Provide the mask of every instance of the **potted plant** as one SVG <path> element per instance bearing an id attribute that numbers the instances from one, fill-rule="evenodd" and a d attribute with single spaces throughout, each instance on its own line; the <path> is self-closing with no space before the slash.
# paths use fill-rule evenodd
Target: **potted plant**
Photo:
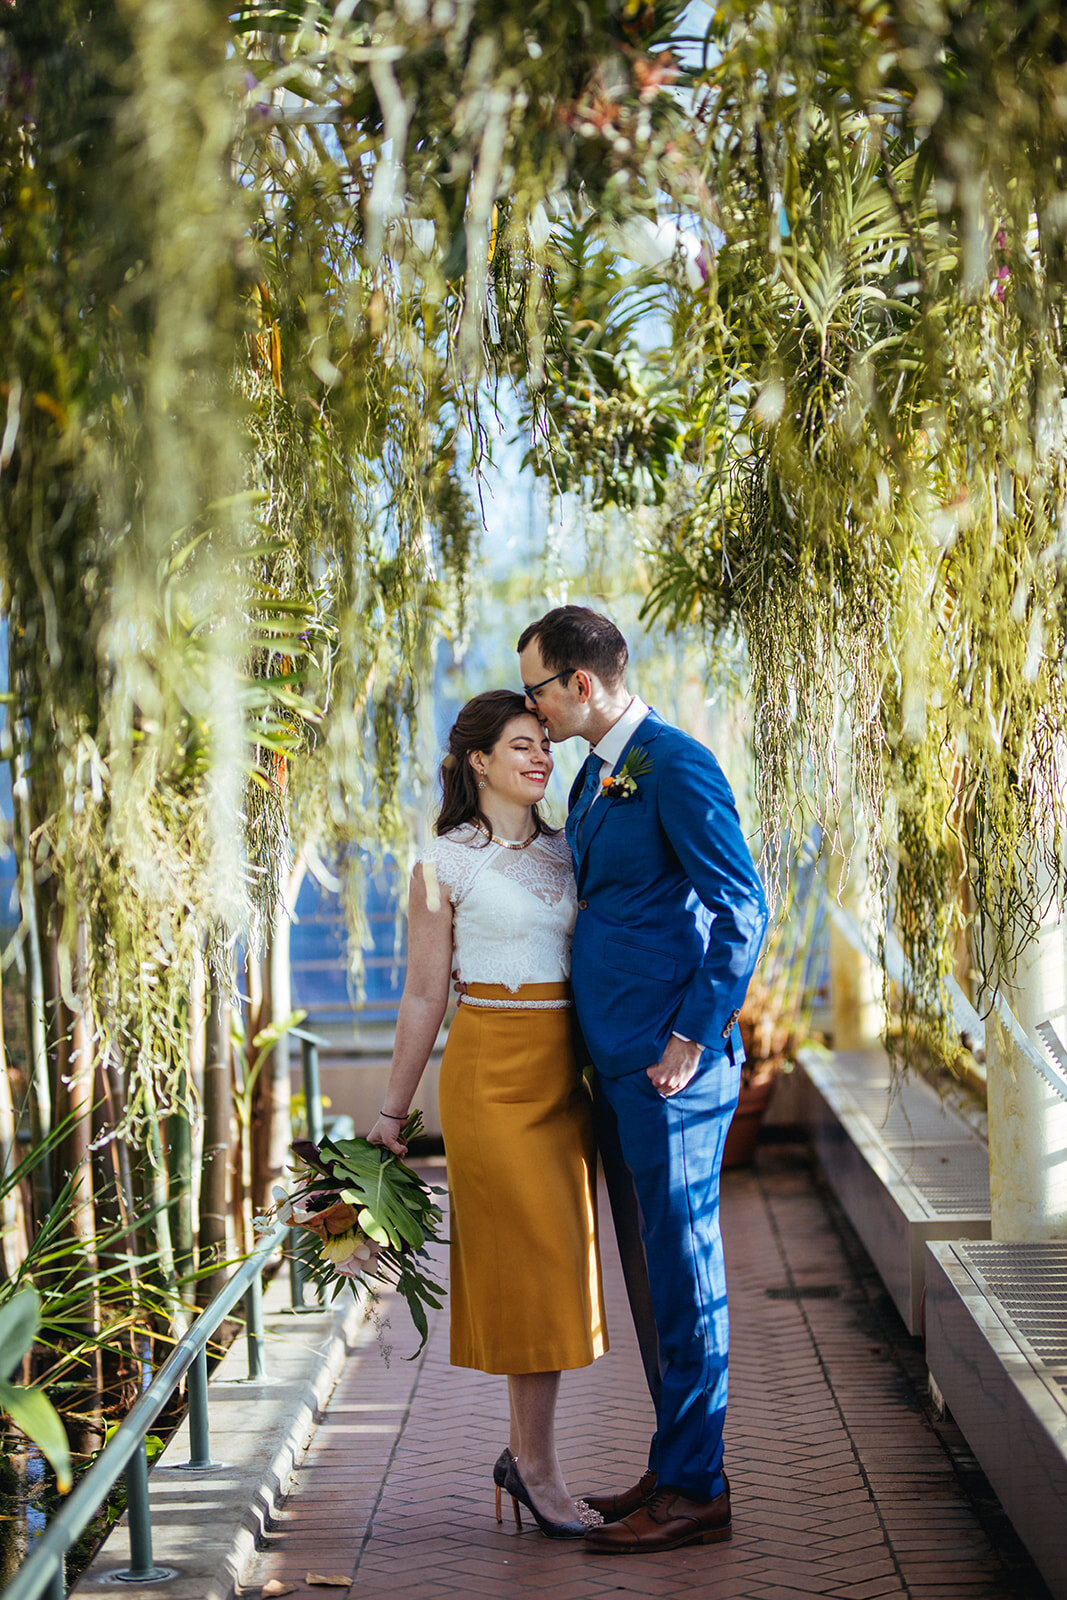
<path id="1" fill-rule="evenodd" d="M 795 1046 L 793 1019 L 781 1008 L 780 999 L 767 984 L 753 980 L 738 1020 L 746 1056 L 742 1071 L 739 1101 L 727 1135 L 722 1164 L 726 1167 L 745 1165 L 752 1161 L 761 1124 L 769 1105 L 779 1077 Z"/>
<path id="2" fill-rule="evenodd" d="M 815 968 L 821 953 L 819 934 L 824 922 L 821 880 L 815 870 L 816 860 L 810 858 L 801 865 L 792 883 L 788 909 L 775 923 L 764 952 L 758 976 L 751 982 L 738 1020 L 746 1056 L 742 1071 L 739 1101 L 726 1139 L 723 1167 L 747 1165 L 753 1158 L 760 1128 L 781 1073 L 788 1068 L 806 1031 L 815 991 Z"/>

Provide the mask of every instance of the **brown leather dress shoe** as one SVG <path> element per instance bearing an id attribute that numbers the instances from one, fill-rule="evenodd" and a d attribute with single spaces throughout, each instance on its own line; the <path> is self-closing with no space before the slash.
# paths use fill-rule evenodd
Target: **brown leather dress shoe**
<path id="1" fill-rule="evenodd" d="M 586 1494 L 582 1497 L 586 1505 L 600 1513 L 606 1523 L 617 1522 L 642 1506 L 656 1490 L 657 1478 L 654 1472 L 647 1470 L 635 1486 L 616 1494 L 594 1495 Z"/>
<path id="2" fill-rule="evenodd" d="M 646 1503 L 622 1519 L 587 1532 L 584 1543 L 589 1550 L 615 1554 L 666 1551 L 695 1542 L 710 1543 L 723 1541 L 731 1538 L 731 1518 L 729 1488 L 711 1500 L 696 1500 L 670 1485 L 657 1489 Z"/>

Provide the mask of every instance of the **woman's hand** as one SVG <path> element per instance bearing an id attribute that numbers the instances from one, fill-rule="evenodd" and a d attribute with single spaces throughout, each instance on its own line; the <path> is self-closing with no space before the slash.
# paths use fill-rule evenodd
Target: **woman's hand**
<path id="1" fill-rule="evenodd" d="M 386 1148 L 403 1159 L 407 1153 L 407 1146 L 399 1141 L 399 1133 L 403 1124 L 398 1120 L 379 1116 L 366 1137 L 370 1144 Z"/>

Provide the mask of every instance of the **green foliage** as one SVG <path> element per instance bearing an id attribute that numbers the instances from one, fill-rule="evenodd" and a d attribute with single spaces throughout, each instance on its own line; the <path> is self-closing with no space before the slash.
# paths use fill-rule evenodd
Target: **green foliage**
<path id="1" fill-rule="evenodd" d="M 871 846 L 875 876 L 900 925 L 917 977 L 904 1022 L 937 1027 L 951 1055 L 944 987 L 966 917 L 980 986 L 1010 982 L 1014 957 L 1032 932 L 1044 898 L 1065 896 L 1066 572 L 1062 533 L 1067 448 L 1062 333 L 1067 270 L 1061 179 L 1067 136 L 1057 78 L 1067 41 L 1061 7 L 955 7 L 948 4 L 757 6 L 737 2 L 716 7 L 706 68 L 697 75 L 705 128 L 704 171 L 723 234 L 708 311 L 693 313 L 693 337 L 703 340 L 697 395 L 708 420 L 706 468 L 690 481 L 688 503 L 667 528 L 646 614 L 744 638 L 753 679 L 753 743 L 767 828 L 788 826 L 811 804 L 832 837 L 840 808 L 855 796 Z M 973 903 L 961 901 L 962 872 L 968 871 Z"/>
<path id="2" fill-rule="evenodd" d="M 100 1226 L 90 1241 L 70 1236 L 71 1211 L 79 1204 L 77 1171 L 63 1182 L 50 1208 L 33 1230 L 27 1252 L 14 1274 L 0 1282 L 0 1312 L 29 1291 L 34 1297 L 36 1320 L 34 1334 L 35 1356 L 41 1377 L 65 1412 L 69 1409 L 71 1394 L 83 1397 L 86 1381 L 92 1382 L 96 1358 L 102 1353 L 128 1359 L 135 1338 L 166 1313 L 165 1297 L 141 1278 L 157 1261 L 149 1251 L 131 1255 L 131 1233 L 152 1220 L 151 1208 L 114 1224 Z M 69 1135 L 75 1119 L 67 1118 L 20 1161 L 0 1171 L 0 1197 L 26 1184 L 39 1164 L 48 1160 Z"/>
<path id="3" fill-rule="evenodd" d="M 397 1156 L 360 1138 L 333 1140 L 325 1137 L 318 1146 L 306 1140 L 297 1140 L 292 1147 L 301 1164 L 293 1202 L 307 1202 L 316 1210 L 337 1200 L 356 1210 L 359 1232 L 381 1247 L 365 1281 L 373 1289 L 375 1280 L 392 1285 L 404 1298 L 423 1347 L 428 1335 L 426 1307 L 440 1307 L 443 1290 L 420 1266 L 429 1245 L 437 1241 L 442 1213 L 433 1200 L 433 1191 Z M 399 1136 L 406 1145 L 421 1133 L 421 1116 L 416 1110 L 406 1120 Z M 323 1284 L 334 1281 L 329 1263 L 320 1258 L 309 1263 L 312 1279 Z"/>
<path id="4" fill-rule="evenodd" d="M 342 23 L 330 8 L 236 7 L 232 19 L 206 0 L 180 15 L 160 0 L 133 9 L 109 0 L 84 18 L 64 0 L 6 9 L 0 28 L 0 320 L 2 428 L 0 575 L 10 627 L 13 733 L 36 875 L 58 884 L 64 993 L 71 996 L 78 936 L 88 935 L 84 976 L 99 1037 L 126 1065 L 130 1128 L 163 1114 L 180 1098 L 187 996 L 200 949 L 258 935 L 273 913 L 293 849 L 305 843 L 355 862 L 354 844 L 401 845 L 397 796 L 411 761 L 406 738 L 436 637 L 460 611 L 477 529 L 456 437 L 478 404 L 456 363 L 457 339 L 481 354 L 489 227 L 506 169 L 524 189 L 515 224 L 552 188 L 578 182 L 571 122 L 607 71 L 619 117 L 632 123 L 642 105 L 628 63 L 667 28 L 677 6 L 635 19 L 609 5 L 572 20 L 553 7 L 440 11 L 421 19 L 363 6 Z M 603 121 L 580 145 L 603 187 L 656 156 L 650 104 L 636 145 L 599 159 L 618 132 Z M 436 231 L 423 265 L 399 219 L 404 208 Z M 301 102 L 325 130 L 287 112 Z M 531 94 L 547 115 L 527 118 Z"/>
<path id="5" fill-rule="evenodd" d="M 183 1098 L 187 997 L 205 945 L 221 982 L 236 938 L 257 944 L 272 919 L 292 856 L 304 847 L 353 865 L 344 889 L 359 954 L 360 849 L 406 848 L 398 798 L 413 773 L 411 731 L 437 639 L 459 634 L 478 522 L 464 475 L 485 447 L 478 411 L 501 376 L 530 385 L 532 411 L 555 431 L 563 477 L 590 480 L 602 501 L 659 493 L 680 434 L 669 375 L 626 352 L 641 296 L 591 244 L 580 262 L 567 235 L 535 247 L 541 217 L 595 212 L 601 222 L 655 214 L 661 189 L 681 190 L 691 177 L 666 46 L 682 8 L 678 0 L 489 6 L 217 4 L 105 1 L 84 15 L 66 0 L 5 8 L 0 27 L 0 583 L 10 624 L 13 744 L 32 857 L 24 870 L 56 887 L 63 994 L 83 988 L 100 1042 L 124 1064 L 128 1125 L 136 1137 Z M 569 300 L 558 318 L 553 279 Z"/>
<path id="6" fill-rule="evenodd" d="M 33 1287 L 24 1287 L 0 1305 L 0 1347 L 4 1352 L 5 1373 L 0 1374 L 0 1406 L 27 1437 L 40 1448 L 54 1468 L 61 1494 L 68 1492 L 72 1482 L 68 1442 L 60 1417 L 43 1392 L 36 1387 L 14 1384 L 10 1379 L 32 1347 L 40 1321 L 40 1299 Z"/>
<path id="7" fill-rule="evenodd" d="M 680 461 L 691 425 L 681 381 L 683 364 L 669 345 L 656 345 L 643 354 L 638 340 L 652 323 L 666 326 L 671 303 L 667 286 L 642 268 L 624 270 L 612 248 L 604 241 L 603 218 L 590 214 L 581 224 L 558 224 L 551 235 L 547 264 L 558 309 L 549 326 L 545 343 L 545 381 L 530 386 L 522 424 L 534 442 L 524 459 L 562 491 L 579 490 L 595 511 L 614 504 L 631 509 L 640 502 L 657 504 L 663 497 L 668 476 Z"/>

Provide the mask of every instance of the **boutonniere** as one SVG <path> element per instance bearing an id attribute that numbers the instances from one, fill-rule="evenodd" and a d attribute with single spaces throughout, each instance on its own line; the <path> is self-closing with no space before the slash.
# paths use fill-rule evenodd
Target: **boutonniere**
<path id="1" fill-rule="evenodd" d="M 638 779 L 646 775 L 652 768 L 652 762 L 642 747 L 633 747 L 627 755 L 620 770 L 616 773 L 603 778 L 601 791 L 604 797 L 610 799 L 632 799 L 637 795 Z"/>

